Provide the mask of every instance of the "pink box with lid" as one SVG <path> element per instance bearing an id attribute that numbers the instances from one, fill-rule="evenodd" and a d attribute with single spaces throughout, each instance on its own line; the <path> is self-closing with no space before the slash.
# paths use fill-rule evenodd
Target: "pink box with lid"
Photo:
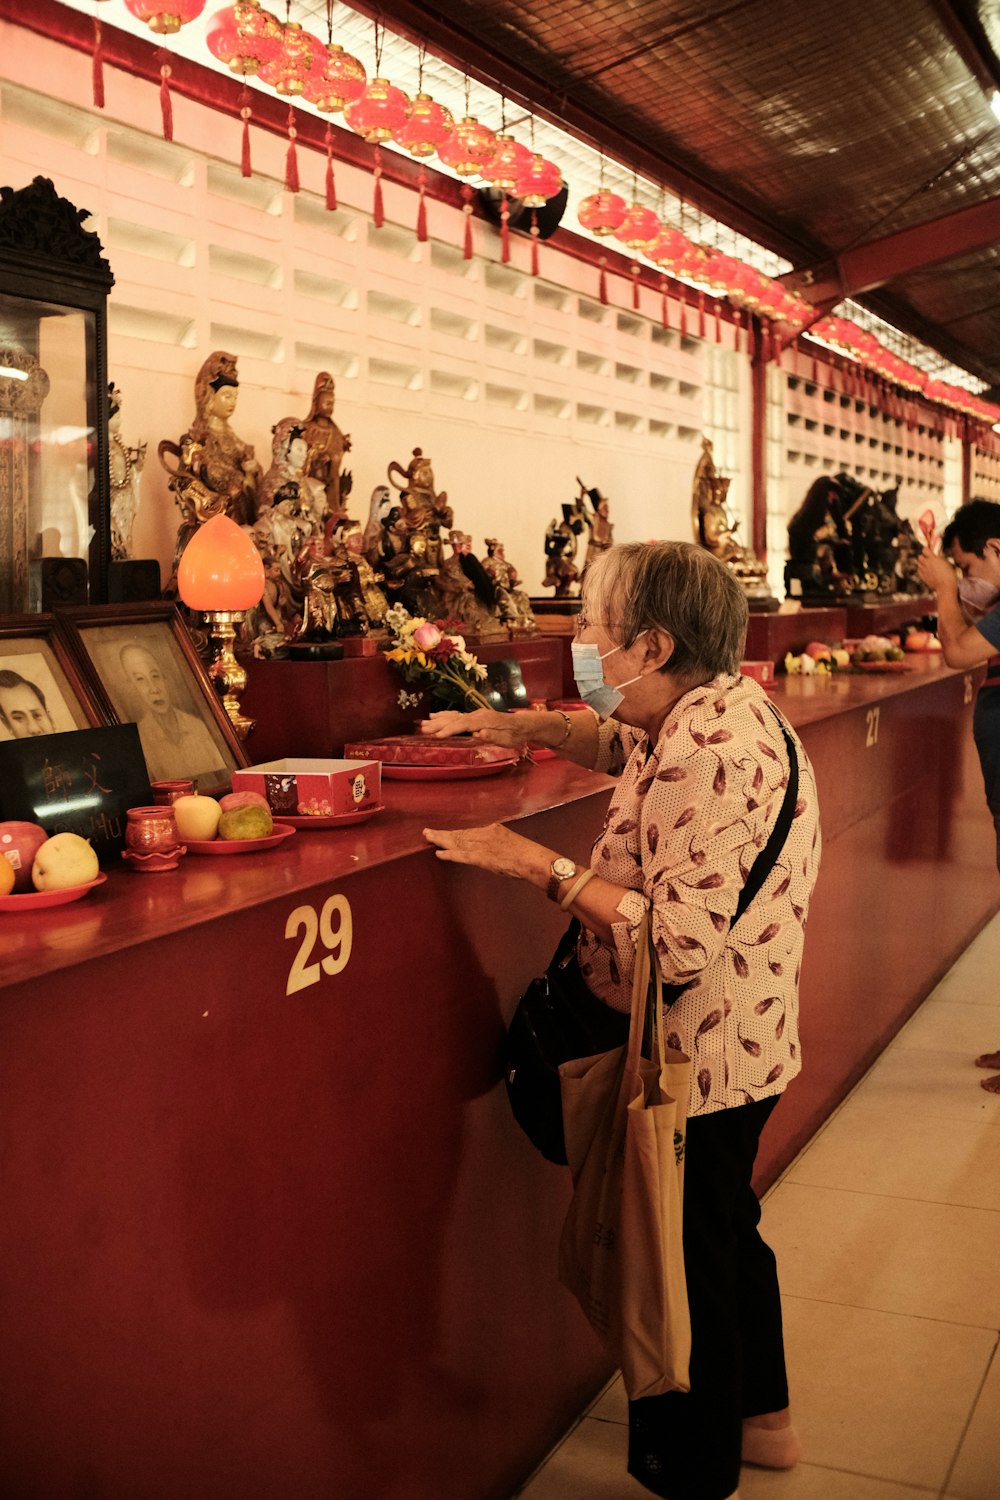
<path id="1" fill-rule="evenodd" d="M 265 796 L 274 815 L 280 819 L 281 814 L 299 816 L 339 816 L 379 806 L 381 798 L 381 763 L 371 760 L 297 758 L 280 759 L 237 770 L 232 774 L 233 791 L 255 791 Z"/>

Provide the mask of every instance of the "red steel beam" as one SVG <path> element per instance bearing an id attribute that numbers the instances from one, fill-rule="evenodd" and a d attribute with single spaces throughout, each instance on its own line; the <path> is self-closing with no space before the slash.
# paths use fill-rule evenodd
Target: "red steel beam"
<path id="1" fill-rule="evenodd" d="M 1000 198 L 993 198 L 846 251 L 829 261 L 787 273 L 779 279 L 788 287 L 815 305 L 833 305 L 847 297 L 863 294 L 912 271 L 951 259 L 1000 242 Z"/>

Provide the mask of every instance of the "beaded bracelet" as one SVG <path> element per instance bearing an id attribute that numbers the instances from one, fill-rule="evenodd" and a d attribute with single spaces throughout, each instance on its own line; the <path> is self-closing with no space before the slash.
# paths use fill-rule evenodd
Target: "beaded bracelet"
<path id="1" fill-rule="evenodd" d="M 559 904 L 562 910 L 567 911 L 585 886 L 595 876 L 596 871 L 591 868 L 587 868 L 580 874 Z"/>

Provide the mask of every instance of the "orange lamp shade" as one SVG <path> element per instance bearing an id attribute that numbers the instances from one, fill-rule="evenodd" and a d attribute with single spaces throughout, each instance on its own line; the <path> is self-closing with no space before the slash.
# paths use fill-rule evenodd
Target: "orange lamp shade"
<path id="1" fill-rule="evenodd" d="M 219 514 L 201 525 L 184 550 L 178 569 L 178 591 L 183 602 L 191 608 L 203 611 L 231 611 L 251 608 L 258 603 L 263 594 L 265 578 L 261 555 L 248 535 L 228 517 Z"/>

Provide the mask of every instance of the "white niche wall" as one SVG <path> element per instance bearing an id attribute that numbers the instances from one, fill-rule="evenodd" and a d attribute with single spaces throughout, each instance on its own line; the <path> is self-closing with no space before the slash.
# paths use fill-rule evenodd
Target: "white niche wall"
<path id="1" fill-rule="evenodd" d="M 363 518 L 391 459 L 405 466 L 417 445 L 432 457 L 437 487 L 447 490 L 458 524 L 481 550 L 486 535 L 500 537 L 531 592 L 542 592 L 545 526 L 576 493 L 576 476 L 610 497 L 617 540 L 691 536 L 691 487 L 703 432 L 714 439 L 717 465 L 733 476 L 732 502 L 749 540 L 749 416 L 746 359 L 732 354 L 732 328 L 722 327 L 728 350 L 660 326 L 660 296 L 644 289 L 638 313 L 623 278 L 609 277 L 611 307 L 596 301 L 597 271 L 542 243 L 540 277 L 528 275 L 530 244 L 513 235 L 511 264 L 501 265 L 498 234 L 476 219 L 473 260 L 461 258 L 462 215 L 445 205 L 428 201 L 429 242 L 415 240 L 416 194 L 387 184 L 385 226 L 373 227 L 371 175 L 337 164 L 338 212 L 327 212 L 321 195 L 325 159 L 300 148 L 302 192 L 292 196 L 282 188 L 285 142 L 253 129 L 253 178 L 239 175 L 239 122 L 175 96 L 175 142 L 160 139 L 156 88 L 106 69 L 107 110 L 91 109 L 89 67 L 80 55 L 9 25 L 0 25 L 0 154 L 4 180 L 18 187 L 41 171 L 73 202 L 90 209 L 116 278 L 109 309 L 109 368 L 124 396 L 122 436 L 149 442 L 134 551 L 169 567 L 179 517 L 155 451 L 161 438 L 177 439 L 192 420 L 194 374 L 211 349 L 225 348 L 239 356 L 240 396 L 232 426 L 268 467 L 272 425 L 286 415 L 306 415 L 317 371 L 329 368 L 337 379 L 337 421 L 351 435 L 352 513 Z"/>

